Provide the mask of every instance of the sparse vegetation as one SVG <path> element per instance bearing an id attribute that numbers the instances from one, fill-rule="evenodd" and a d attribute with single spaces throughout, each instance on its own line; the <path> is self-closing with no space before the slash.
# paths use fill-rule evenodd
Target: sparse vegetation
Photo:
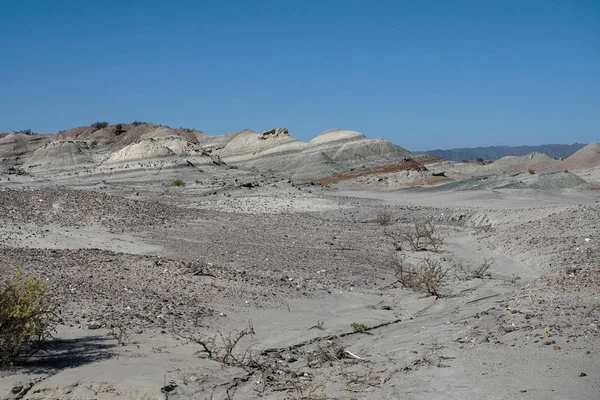
<path id="1" fill-rule="evenodd" d="M 171 182 L 169 186 L 176 187 L 181 187 L 185 186 L 185 182 L 183 180 L 177 179 Z"/>
<path id="2" fill-rule="evenodd" d="M 25 276 L 20 270 L 13 278 L 5 282 L 0 294 L 0 357 L 2 364 L 10 365 L 17 361 L 23 360 L 36 353 L 43 348 L 44 341 L 50 337 L 57 320 L 57 306 L 52 300 L 52 294 L 49 285 L 33 274 Z"/>
<path id="3" fill-rule="evenodd" d="M 531 169 L 528 169 L 529 174 L 533 175 L 534 173 L 535 175 L 535 170 Z"/>
<path id="4" fill-rule="evenodd" d="M 475 160 L 479 163 L 483 163 L 484 161 L 484 159 L 480 157 L 479 157 Z"/>
<path id="5" fill-rule="evenodd" d="M 417 368 L 421 366 L 435 366 L 440 368 L 448 366 L 443 364 L 443 360 L 451 359 L 453 357 L 448 357 L 441 354 L 442 346 L 435 341 L 433 341 L 430 345 L 425 348 L 420 358 L 412 362 L 412 366 Z"/>
<path id="6" fill-rule="evenodd" d="M 136 126 L 147 124 L 150 125 L 152 124 L 148 122 L 138 121 L 136 120 L 131 123 L 131 125 Z"/>
<path id="7" fill-rule="evenodd" d="M 97 130 L 103 129 L 107 127 L 110 124 L 106 121 L 98 121 L 91 124 L 91 126 Z"/>
<path id="8" fill-rule="evenodd" d="M 386 211 L 379 211 L 376 215 L 376 221 L 382 226 L 389 226 L 392 222 L 392 216 L 390 212 Z"/>
<path id="9" fill-rule="evenodd" d="M 440 296 L 440 290 L 447 280 L 450 269 L 443 266 L 441 262 L 430 257 L 425 258 L 415 265 L 410 265 L 394 256 L 392 263 L 394 274 L 397 281 L 394 283 L 400 283 L 403 287 L 434 296 Z"/>
<path id="10" fill-rule="evenodd" d="M 324 330 L 324 321 L 320 320 L 318 320 L 316 324 L 310 327 L 309 330 L 315 329 Z"/>

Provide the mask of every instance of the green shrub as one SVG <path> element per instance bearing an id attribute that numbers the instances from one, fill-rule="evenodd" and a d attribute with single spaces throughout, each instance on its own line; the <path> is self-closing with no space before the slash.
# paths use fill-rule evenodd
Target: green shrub
<path id="1" fill-rule="evenodd" d="M 116 135 L 120 135 L 121 133 L 125 132 L 125 129 L 123 129 L 123 124 L 119 123 L 117 125 L 116 123 L 114 130 Z"/>
<path id="2" fill-rule="evenodd" d="M 136 120 L 131 123 L 131 125 L 136 126 L 142 125 L 147 124 L 145 125 L 149 125 L 153 124 L 148 122 L 138 121 Z"/>
<path id="3" fill-rule="evenodd" d="M 92 122 L 91 126 L 97 129 L 97 130 L 105 128 L 108 126 L 108 122 L 106 121 L 98 121 L 93 123 Z"/>
<path id="4" fill-rule="evenodd" d="M 533 169 L 528 169 L 529 174 L 533 174 L 531 175 L 535 174 L 535 171 Z"/>
<path id="5" fill-rule="evenodd" d="M 48 284 L 34 275 L 25 275 L 20 271 L 11 279 L 6 281 L 0 292 L 0 359 L 3 365 L 11 365 L 16 361 L 25 359 L 40 350 L 44 341 L 50 337 L 57 321 L 57 305 L 52 301 L 51 290 Z"/>
<path id="6" fill-rule="evenodd" d="M 170 184 L 170 186 L 174 186 L 179 187 L 185 186 L 185 182 L 179 179 L 175 179 L 177 180 L 173 180 Z"/>
<path id="7" fill-rule="evenodd" d="M 358 332 L 362 333 L 369 329 L 367 325 L 361 323 L 353 322 L 351 325 L 352 329 L 353 327 L 354 332 Z"/>

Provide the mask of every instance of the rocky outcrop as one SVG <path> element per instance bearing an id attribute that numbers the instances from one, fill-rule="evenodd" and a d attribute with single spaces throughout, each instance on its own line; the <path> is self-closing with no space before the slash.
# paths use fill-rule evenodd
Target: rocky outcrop
<path id="1" fill-rule="evenodd" d="M 272 138 L 289 137 L 289 132 L 287 128 L 283 127 L 281 128 L 275 128 L 264 131 L 259 137 L 259 139 L 264 140 Z"/>

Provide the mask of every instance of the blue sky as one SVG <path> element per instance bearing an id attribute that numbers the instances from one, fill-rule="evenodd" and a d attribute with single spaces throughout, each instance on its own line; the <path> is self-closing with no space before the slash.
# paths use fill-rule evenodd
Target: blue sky
<path id="1" fill-rule="evenodd" d="M 337 127 L 358 130 L 370 137 L 382 137 L 411 150 L 440 148 L 600 141 L 600 1 L 369 1 L 337 0 L 140 1 L 16 1 L 0 0 L 0 133 L 29 128 L 37 132 L 54 132 L 104 119 L 112 123 L 142 120 L 175 127 L 192 127 L 213 135 L 249 128 L 258 131 L 285 125 L 293 136 L 307 141 L 324 130 Z"/>

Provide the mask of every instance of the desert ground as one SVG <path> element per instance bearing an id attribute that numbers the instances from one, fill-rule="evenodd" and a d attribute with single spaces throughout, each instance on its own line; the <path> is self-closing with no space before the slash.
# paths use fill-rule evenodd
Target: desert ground
<path id="1" fill-rule="evenodd" d="M 0 371 L 0 398 L 14 399 L 600 399 L 600 145 L 592 143 L 564 161 L 538 154 L 505 158 L 492 163 L 458 163 L 418 156 L 388 142 L 368 139 L 352 131 L 328 131 L 307 143 L 294 140 L 284 129 L 209 137 L 196 131 L 144 125 L 101 129 L 78 128 L 56 135 L 7 135 L 0 138 L 0 263 L 2 280 L 13 276 L 18 269 L 43 277 L 53 288 L 61 313 L 54 335 L 38 355 Z M 426 225 L 434 241 L 414 244 L 415 233 Z M 424 272 L 429 284 L 407 285 L 408 279 Z"/>

